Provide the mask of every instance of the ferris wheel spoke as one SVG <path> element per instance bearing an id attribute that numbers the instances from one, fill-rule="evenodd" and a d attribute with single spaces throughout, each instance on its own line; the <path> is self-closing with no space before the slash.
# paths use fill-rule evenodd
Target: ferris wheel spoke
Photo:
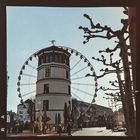
<path id="1" fill-rule="evenodd" d="M 76 72 L 75 71 L 72 75 L 71 73 L 71 77 L 76 74 L 82 71 L 88 67 L 87 65 L 86 67 L 85 67 L 81 69 Z"/>
<path id="2" fill-rule="evenodd" d="M 80 62 L 82 59 L 81 59 L 73 65 L 71 69 L 71 70 L 75 68 Z"/>
<path id="3" fill-rule="evenodd" d="M 37 68 L 29 64 L 28 65 L 28 66 L 35 70 L 37 70 Z"/>
<path id="4" fill-rule="evenodd" d="M 75 93 L 71 92 L 75 97 L 84 102 L 84 100 L 77 95 Z"/>
<path id="5" fill-rule="evenodd" d="M 36 83 L 22 83 L 24 84 L 20 84 L 20 86 L 31 85 L 36 85 Z"/>
<path id="6" fill-rule="evenodd" d="M 76 80 L 85 78 L 87 77 L 84 76 L 80 77 L 73 78 L 70 80 Z"/>
<path id="7" fill-rule="evenodd" d="M 81 90 L 77 88 L 73 87 L 70 88 L 74 88 L 72 89 L 79 91 L 88 95 L 93 97 L 94 96 L 86 91 L 82 90 Z"/>
<path id="8" fill-rule="evenodd" d="M 67 72 L 68 72 L 68 76 L 70 77 L 70 86 L 71 94 L 72 98 L 78 99 L 79 101 L 86 102 L 90 102 L 90 98 L 91 99 L 93 103 L 92 97 L 93 99 L 95 95 L 94 92 L 96 93 L 97 85 L 97 79 L 94 79 L 93 77 L 93 82 L 95 83 L 91 83 L 91 76 L 90 79 L 88 75 L 86 78 L 87 73 L 95 73 L 93 67 L 86 57 L 79 52 L 73 49 L 67 47 L 59 46 L 61 48 L 65 50 L 70 53 L 69 60 L 69 64 Z M 25 62 L 22 67 L 20 71 L 20 74 L 18 78 L 18 84 L 17 82 L 18 87 L 17 91 L 18 91 L 19 95 L 18 97 L 22 99 L 22 102 L 24 102 L 23 99 L 29 98 L 35 95 L 37 91 L 36 90 L 36 83 L 38 72 L 39 63 L 39 59 L 38 52 L 40 52 L 40 50 L 38 50 L 38 51 L 31 55 Z M 80 112 L 79 115 L 82 112 L 86 112 L 87 110 L 86 111 L 82 111 L 76 107 L 79 111 Z M 92 90 L 96 89 L 95 90 L 95 91 Z M 30 72 L 33 71 L 32 73 Z M 88 91 L 87 89 L 88 87 Z M 92 93 L 93 91 L 93 95 Z"/>
<path id="9" fill-rule="evenodd" d="M 82 83 L 72 83 L 70 84 L 81 85 L 92 86 L 96 86 L 94 84 L 90 84 Z"/>
<path id="10" fill-rule="evenodd" d="M 21 74 L 27 76 L 37 78 L 37 76 L 35 75 L 28 74 L 26 73 Z"/>
<path id="11" fill-rule="evenodd" d="M 32 91 L 22 95 L 23 96 L 21 97 L 26 96 L 28 95 L 36 92 L 36 90 L 35 90 L 33 91 Z"/>

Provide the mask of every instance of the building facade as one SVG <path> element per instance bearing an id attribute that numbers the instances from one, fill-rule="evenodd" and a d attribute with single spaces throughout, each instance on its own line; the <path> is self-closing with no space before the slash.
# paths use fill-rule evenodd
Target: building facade
<path id="1" fill-rule="evenodd" d="M 78 125 L 79 128 L 80 123 L 82 127 L 97 127 L 106 126 L 109 124 L 107 123 L 112 123 L 113 119 L 113 112 L 111 108 L 106 107 L 99 105 L 95 104 L 91 104 L 90 108 L 88 110 L 88 108 L 90 104 L 85 102 L 79 101 L 75 99 L 72 100 L 73 109 L 74 123 Z M 79 115 L 82 113 L 83 113 L 83 115 Z"/>
<path id="2" fill-rule="evenodd" d="M 12 128 L 16 122 L 18 118 L 17 114 L 14 112 L 12 112 L 12 109 L 11 111 L 7 111 L 7 117 L 6 121 L 7 125 L 6 123 L 7 127 L 7 133 L 11 133 L 12 132 Z"/>
<path id="3" fill-rule="evenodd" d="M 27 99 L 23 104 L 19 104 L 17 107 L 17 113 L 18 119 L 16 119 L 20 122 L 26 123 L 26 122 L 30 123 L 34 121 L 34 113 L 33 115 L 34 111 L 33 108 L 34 110 L 34 103 L 31 101 L 33 100 Z"/>
<path id="4" fill-rule="evenodd" d="M 114 112 L 113 121 L 114 119 L 114 126 L 120 126 L 125 127 L 125 122 L 124 113 L 122 109 L 117 110 L 119 111 Z"/>
<path id="5" fill-rule="evenodd" d="M 71 90 L 70 83 L 71 83 L 70 78 L 70 66 L 69 61 L 70 55 L 67 51 L 62 49 L 55 46 L 40 50 L 37 55 L 38 57 L 38 69 L 37 73 L 36 92 L 35 111 L 35 115 L 36 119 L 49 118 L 48 122 L 46 123 L 51 124 L 55 124 L 56 122 L 56 116 L 59 116 L 60 122 L 64 124 L 64 116 L 63 118 L 64 106 L 65 102 L 67 103 L 71 102 L 71 93 L 70 88 Z"/>

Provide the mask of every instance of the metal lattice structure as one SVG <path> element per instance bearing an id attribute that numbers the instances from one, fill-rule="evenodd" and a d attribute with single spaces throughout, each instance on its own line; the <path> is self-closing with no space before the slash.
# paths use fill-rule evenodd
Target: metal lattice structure
<path id="1" fill-rule="evenodd" d="M 91 104 L 95 103 L 95 99 L 97 96 L 98 86 L 96 74 L 94 69 L 92 65 L 86 57 L 82 54 L 74 49 L 68 47 L 60 46 L 56 46 L 59 48 L 63 49 L 67 51 L 71 54 L 70 59 L 70 70 L 71 76 L 70 74 L 71 84 L 71 92 L 72 98 L 75 98 L 82 101 L 90 103 L 90 104 L 87 109 L 83 112 L 81 113 L 83 114 L 90 108 Z M 19 73 L 17 85 L 18 86 L 17 90 L 18 92 L 18 96 L 21 100 L 21 103 L 24 103 L 24 101 L 26 98 L 30 98 L 35 96 L 36 92 L 37 71 L 38 63 L 38 58 L 37 53 L 45 48 L 42 49 L 37 51 L 30 56 L 25 62 L 22 66 Z M 94 76 L 93 77 L 89 77 L 85 76 L 89 73 Z"/>

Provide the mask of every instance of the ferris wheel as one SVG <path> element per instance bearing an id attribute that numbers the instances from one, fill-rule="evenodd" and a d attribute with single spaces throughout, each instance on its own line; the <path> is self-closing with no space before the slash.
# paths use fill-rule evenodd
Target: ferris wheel
<path id="1" fill-rule="evenodd" d="M 95 99 L 97 96 L 98 86 L 96 74 L 94 69 L 92 65 L 86 57 L 82 54 L 74 49 L 68 47 L 60 46 L 56 46 L 70 53 L 70 71 L 71 89 L 71 93 L 72 99 L 75 99 L 84 102 L 89 103 L 89 105 L 85 112 L 89 109 L 91 104 L 95 103 Z M 19 73 L 18 78 L 17 86 L 18 96 L 20 99 L 21 103 L 25 102 L 23 101 L 29 98 L 34 99 L 36 94 L 36 90 L 37 74 L 38 62 L 38 58 L 37 53 L 41 50 L 38 50 L 30 56 L 27 59 L 22 66 Z M 88 74 L 93 75 L 93 77 L 89 76 L 87 76 Z"/>

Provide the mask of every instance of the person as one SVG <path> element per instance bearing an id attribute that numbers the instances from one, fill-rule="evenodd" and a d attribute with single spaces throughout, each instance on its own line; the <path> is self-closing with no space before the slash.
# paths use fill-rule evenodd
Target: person
<path id="1" fill-rule="evenodd" d="M 19 125 L 18 121 L 15 121 L 15 135 L 17 135 L 19 127 Z"/>
<path id="2" fill-rule="evenodd" d="M 38 123 L 35 119 L 33 126 L 33 131 L 34 129 L 33 133 L 38 133 Z"/>
<path id="3" fill-rule="evenodd" d="M 40 134 L 42 134 L 43 126 L 43 125 L 42 121 L 39 121 L 38 124 L 38 129 Z"/>
<path id="4" fill-rule="evenodd" d="M 57 131 L 59 135 L 60 137 L 62 132 L 62 127 L 60 123 L 57 128 Z"/>
<path id="5" fill-rule="evenodd" d="M 68 123 L 67 128 L 67 130 L 68 136 L 72 136 L 71 133 L 71 127 L 70 123 Z"/>

